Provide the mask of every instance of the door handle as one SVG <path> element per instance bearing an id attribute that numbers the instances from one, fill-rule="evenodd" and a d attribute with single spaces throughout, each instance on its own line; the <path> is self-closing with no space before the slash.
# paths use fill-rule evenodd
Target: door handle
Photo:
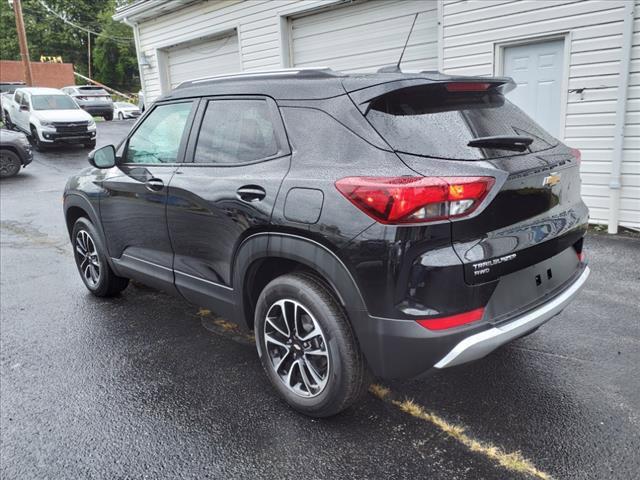
<path id="1" fill-rule="evenodd" d="M 164 188 L 164 183 L 161 179 L 157 178 L 151 178 L 145 182 L 145 186 L 148 190 L 153 191 L 155 192 L 160 191 Z"/>
<path id="2" fill-rule="evenodd" d="M 266 194 L 265 190 L 261 187 L 256 185 L 249 185 L 241 187 L 237 190 L 237 194 L 240 199 L 247 202 L 256 202 L 261 200 L 265 198 Z"/>

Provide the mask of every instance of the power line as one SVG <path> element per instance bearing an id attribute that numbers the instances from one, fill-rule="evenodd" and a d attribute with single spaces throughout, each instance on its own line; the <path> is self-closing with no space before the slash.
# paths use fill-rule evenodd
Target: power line
<path id="1" fill-rule="evenodd" d="M 129 37 L 121 37 L 108 35 L 103 33 L 94 31 L 82 26 L 75 23 L 69 20 L 62 15 L 57 12 L 50 7 L 42 0 L 38 0 L 41 6 L 51 14 L 55 16 L 67 24 L 73 27 L 93 35 L 97 36 L 101 36 L 112 40 L 119 43 L 126 44 L 130 43 L 133 39 Z"/>

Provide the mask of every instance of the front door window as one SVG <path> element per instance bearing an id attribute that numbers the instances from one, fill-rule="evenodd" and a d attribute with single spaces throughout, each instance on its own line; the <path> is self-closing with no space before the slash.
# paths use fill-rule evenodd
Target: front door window
<path id="1" fill-rule="evenodd" d="M 184 102 L 157 106 L 144 120 L 129 139 L 123 162 L 130 164 L 151 164 L 176 163 L 186 124 L 193 106 L 193 102 Z"/>

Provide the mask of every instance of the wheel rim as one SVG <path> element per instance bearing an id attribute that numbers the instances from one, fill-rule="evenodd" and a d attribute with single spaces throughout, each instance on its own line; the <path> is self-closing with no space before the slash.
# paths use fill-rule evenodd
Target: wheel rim
<path id="1" fill-rule="evenodd" d="M 326 386 L 329 375 L 330 365 L 326 339 L 319 324 L 307 308 L 295 300 L 283 299 L 274 303 L 267 313 L 264 324 L 264 331 L 265 347 L 269 360 L 269 365 L 288 390 L 299 396 L 308 398 L 318 396 Z"/>
<path id="2" fill-rule="evenodd" d="M 95 243 L 90 234 L 84 230 L 80 230 L 76 235 L 75 244 L 75 250 L 78 261 L 79 269 L 82 276 L 86 283 L 91 287 L 96 287 L 100 280 L 101 267 L 99 258 Z"/>
<path id="3" fill-rule="evenodd" d="M 19 170 L 20 166 L 18 162 L 14 158 L 10 156 L 5 154 L 0 154 L 0 176 L 11 176 L 15 174 Z"/>

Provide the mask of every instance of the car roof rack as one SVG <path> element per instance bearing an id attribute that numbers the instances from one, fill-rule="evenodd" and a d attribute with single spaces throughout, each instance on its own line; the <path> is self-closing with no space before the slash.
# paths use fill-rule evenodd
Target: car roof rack
<path id="1" fill-rule="evenodd" d="M 340 73 L 328 67 L 305 67 L 299 68 L 276 69 L 260 71 L 242 72 L 202 77 L 184 81 L 177 85 L 176 89 L 196 85 L 200 83 L 217 81 L 221 80 L 238 79 L 246 79 L 275 76 L 304 77 L 304 76 L 325 77 L 337 77 L 344 76 Z"/>

